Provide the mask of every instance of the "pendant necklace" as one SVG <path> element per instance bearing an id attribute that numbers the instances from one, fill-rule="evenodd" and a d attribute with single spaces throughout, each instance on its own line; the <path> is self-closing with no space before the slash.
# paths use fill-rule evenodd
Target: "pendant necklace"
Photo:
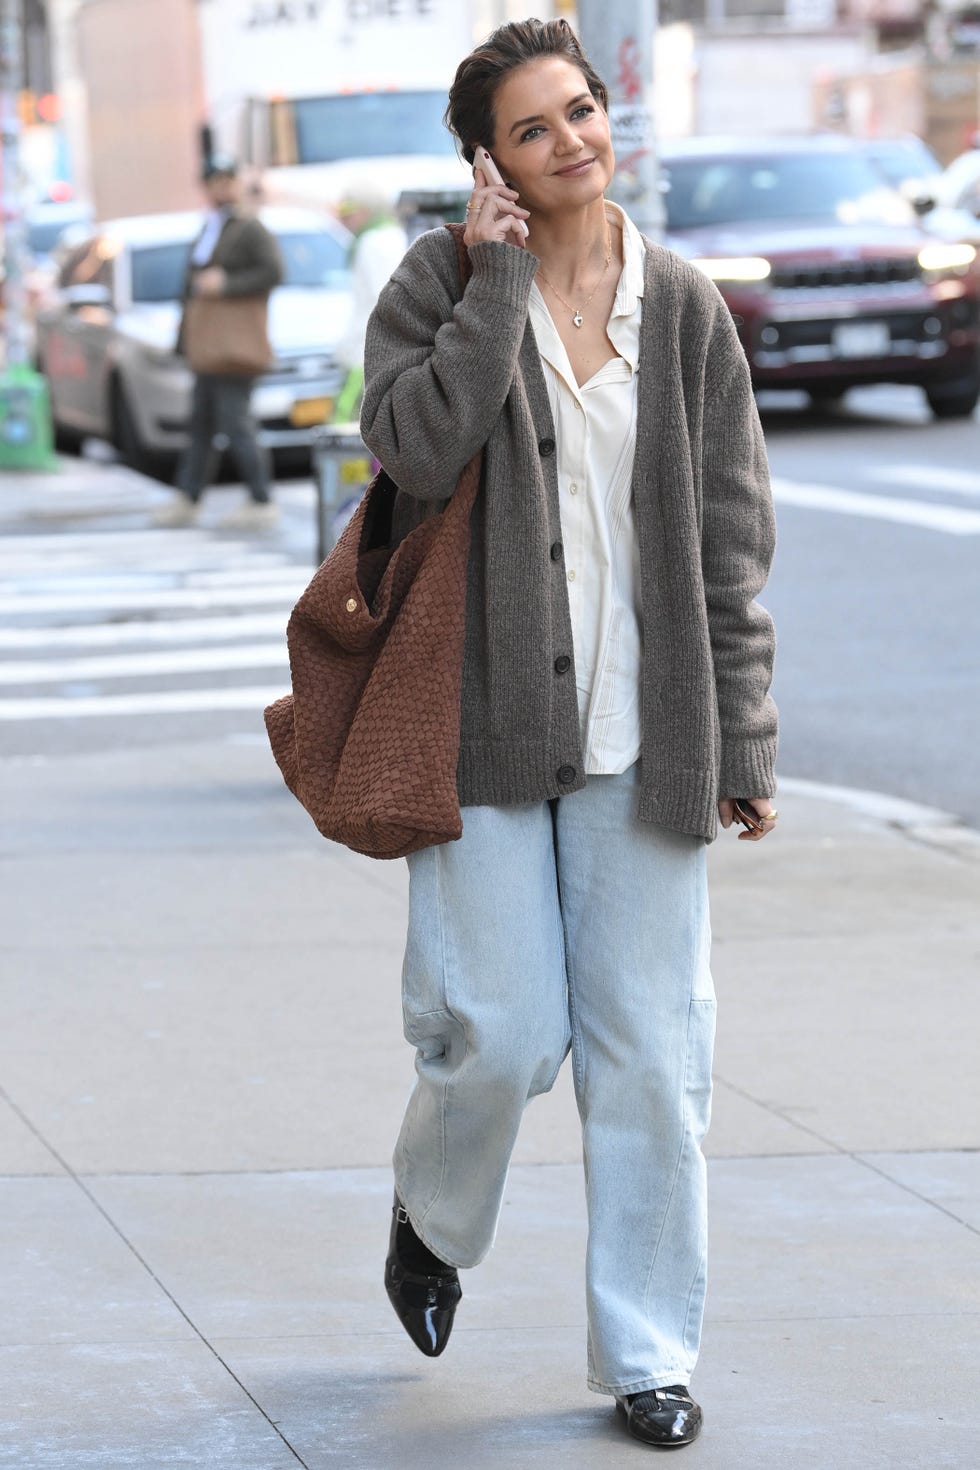
<path id="1" fill-rule="evenodd" d="M 612 257 L 612 246 L 611 235 L 607 233 L 607 249 L 603 269 L 592 292 L 581 308 L 575 308 L 557 289 L 545 274 L 539 265 L 537 273 L 564 305 L 573 313 L 572 318 L 573 325 L 580 329 L 584 321 L 583 313 L 589 306 L 604 278 Z"/>

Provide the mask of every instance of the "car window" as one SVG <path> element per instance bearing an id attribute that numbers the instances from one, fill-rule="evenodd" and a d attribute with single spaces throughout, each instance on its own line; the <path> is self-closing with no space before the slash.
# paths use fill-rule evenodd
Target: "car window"
<path id="1" fill-rule="evenodd" d="M 441 91 L 383 92 L 353 93 L 274 102 L 269 112 L 270 162 L 277 166 L 370 157 L 389 157 L 410 154 L 453 154 L 454 141 L 442 122 L 446 96 Z"/>
<path id="2" fill-rule="evenodd" d="M 27 234 L 28 249 L 36 256 L 43 256 L 51 254 L 56 244 L 63 233 L 79 223 L 66 217 L 54 220 L 37 220 L 29 222 Z M 82 228 L 87 223 L 90 230 L 92 221 L 82 222 Z"/>
<path id="3" fill-rule="evenodd" d="M 283 258 L 284 274 L 283 285 L 298 287 L 317 287 L 324 286 L 340 288 L 345 284 L 347 273 L 347 249 L 342 240 L 326 230 L 314 230 L 277 233 L 276 238 Z"/>
<path id="4" fill-rule="evenodd" d="M 132 299 L 135 303 L 160 303 L 177 301 L 182 297 L 184 279 L 192 243 L 188 240 L 133 248 L 131 253 Z"/>
<path id="5" fill-rule="evenodd" d="M 867 145 L 867 155 L 893 185 L 898 186 L 911 179 L 921 179 L 937 174 L 941 171 L 941 166 L 923 142 L 912 139 Z"/>
<path id="6" fill-rule="evenodd" d="M 906 223 L 913 217 L 909 206 L 884 183 L 882 176 L 869 159 L 852 154 L 830 152 L 727 158 L 697 157 L 671 160 L 663 166 L 668 189 L 666 200 L 669 229 L 682 230 L 744 221 L 788 219 L 831 219 L 844 224 L 872 220 Z"/>
<path id="7" fill-rule="evenodd" d="M 275 233 L 284 263 L 284 285 L 303 287 L 343 287 L 347 274 L 346 247 L 341 238 L 326 230 L 300 230 Z M 132 249 L 132 298 L 135 303 L 153 304 L 180 300 L 192 242 L 172 242 L 161 245 L 144 246 Z"/>

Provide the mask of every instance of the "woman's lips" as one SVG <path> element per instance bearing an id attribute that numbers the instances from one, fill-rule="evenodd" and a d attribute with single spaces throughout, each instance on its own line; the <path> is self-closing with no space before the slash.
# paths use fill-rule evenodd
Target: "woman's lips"
<path id="1" fill-rule="evenodd" d="M 595 157 L 591 157 L 585 160 L 561 170 L 556 171 L 556 176 L 569 177 L 575 177 L 587 171 L 595 161 Z"/>

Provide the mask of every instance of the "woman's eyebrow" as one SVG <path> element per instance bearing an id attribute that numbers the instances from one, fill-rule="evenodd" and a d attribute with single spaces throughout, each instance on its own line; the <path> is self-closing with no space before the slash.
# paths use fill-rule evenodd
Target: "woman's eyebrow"
<path id="1" fill-rule="evenodd" d="M 539 114 L 534 116 L 519 120 L 514 123 L 509 130 L 508 136 L 516 129 L 534 122 L 543 121 L 543 115 Z M 566 109 L 571 107 L 591 96 L 590 92 L 585 92 L 570 100 L 566 105 Z"/>

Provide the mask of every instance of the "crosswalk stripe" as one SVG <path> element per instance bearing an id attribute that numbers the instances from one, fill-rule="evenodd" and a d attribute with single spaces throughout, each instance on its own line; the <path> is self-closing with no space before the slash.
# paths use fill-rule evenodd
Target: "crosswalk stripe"
<path id="1" fill-rule="evenodd" d="M 0 650 L 17 651 L 44 649 L 52 650 L 145 643 L 203 643 L 252 637 L 284 635 L 288 616 L 285 611 L 261 614 L 242 614 L 199 618 L 132 619 L 124 622 L 76 623 L 65 626 L 55 625 L 33 628 L 0 628 Z"/>
<path id="2" fill-rule="evenodd" d="M 773 480 L 773 493 L 775 501 L 789 505 L 893 522 L 956 535 L 980 535 L 980 511 L 854 491 L 816 484 L 808 484 L 778 477 Z"/>
<path id="3" fill-rule="evenodd" d="M 980 499 L 980 473 L 936 466 L 920 465 L 878 465 L 868 469 L 867 478 L 880 483 Z"/>
<path id="4" fill-rule="evenodd" d="M 201 610 L 219 606 L 289 604 L 309 582 L 309 572 L 304 568 L 287 581 L 271 586 L 260 585 L 206 588 L 135 588 L 124 590 L 107 588 L 85 592 L 10 596 L 0 596 L 0 613 L 27 616 L 39 613 L 56 613 L 103 610 L 107 612 L 159 608 L 189 608 Z"/>
<path id="5" fill-rule="evenodd" d="M 0 685 L 23 686 L 46 683 L 125 678 L 149 678 L 171 674 L 266 668 L 287 668 L 285 640 L 273 643 L 202 649 L 187 649 L 54 660 L 12 661 L 0 665 Z"/>
<path id="6" fill-rule="evenodd" d="M 195 690 L 179 690 L 63 699 L 47 697 L 0 700 L 0 722 L 103 717 L 129 715 L 158 715 L 177 713 L 253 710 L 259 721 L 264 707 L 289 691 L 285 682 L 274 689 L 257 686 Z"/>

